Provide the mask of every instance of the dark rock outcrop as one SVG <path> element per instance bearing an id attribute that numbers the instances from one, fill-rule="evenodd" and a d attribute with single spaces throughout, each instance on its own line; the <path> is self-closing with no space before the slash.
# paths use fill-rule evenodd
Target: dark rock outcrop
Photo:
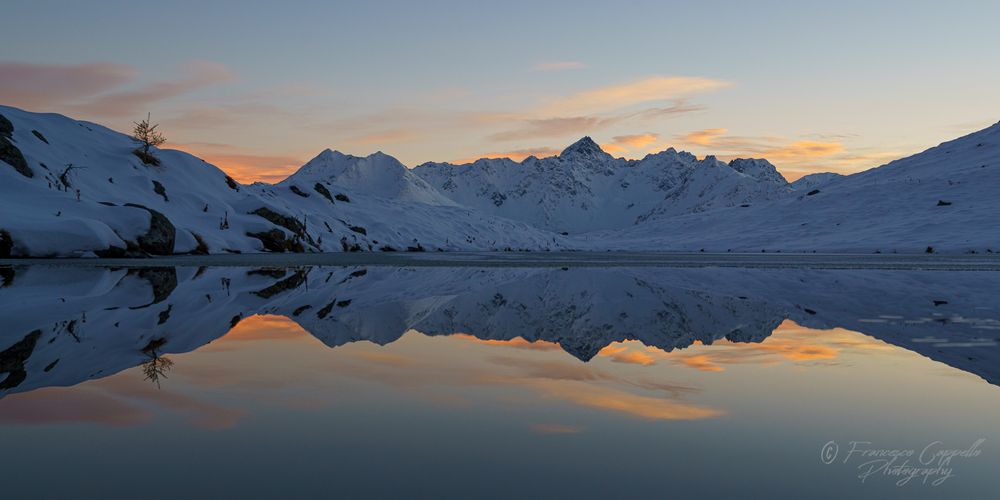
<path id="1" fill-rule="evenodd" d="M 130 275 L 135 275 L 142 279 L 146 280 L 151 286 L 153 294 L 153 301 L 146 305 L 131 308 L 136 309 L 147 307 L 161 302 L 167 299 L 177 287 L 178 281 L 175 267 L 145 267 L 143 268 L 133 268 L 128 271 Z"/>
<path id="2" fill-rule="evenodd" d="M 248 232 L 246 235 L 260 240 L 265 250 L 273 252 L 292 252 L 299 253 L 304 252 L 304 247 L 301 242 L 296 239 L 287 238 L 284 232 L 279 229 L 272 229 L 268 231 L 253 233 Z"/>
<path id="3" fill-rule="evenodd" d="M 305 229 L 302 223 L 295 218 L 278 213 L 266 207 L 261 207 L 249 213 L 261 217 L 278 226 L 282 227 L 299 236 L 305 236 Z"/>
<path id="4" fill-rule="evenodd" d="M 314 186 L 314 190 L 318 193 L 326 198 L 332 203 L 334 203 L 333 197 L 330 191 L 324 186 L 320 183 L 317 182 Z"/>
<path id="5" fill-rule="evenodd" d="M 31 357 L 38 339 L 42 334 L 41 330 L 36 330 L 24 336 L 24 338 L 0 353 L 0 374 L 6 373 L 7 377 L 0 382 L 0 390 L 10 389 L 18 386 L 26 379 L 27 373 L 24 366 L 27 360 Z"/>
<path id="6" fill-rule="evenodd" d="M 14 128 L 12 123 L 2 115 L 0 115 L 0 160 L 12 166 L 17 172 L 26 177 L 31 178 L 34 174 L 21 152 L 12 142 L 12 133 Z"/>
<path id="7" fill-rule="evenodd" d="M 307 274 L 302 270 L 298 270 L 291 276 L 285 279 L 275 283 L 268 287 L 252 293 L 258 296 L 267 299 L 284 292 L 290 290 L 297 288 L 305 282 Z"/>
<path id="8" fill-rule="evenodd" d="M 0 229 L 0 258 L 8 258 L 11 256 L 13 247 L 13 240 L 11 236 L 7 231 Z"/>
<path id="9" fill-rule="evenodd" d="M 141 250 L 153 255 L 172 255 L 174 249 L 176 237 L 176 229 L 172 222 L 164 215 L 157 211 L 141 205 L 129 203 L 124 206 L 143 209 L 150 213 L 150 228 L 145 234 L 138 237 L 137 242 Z"/>

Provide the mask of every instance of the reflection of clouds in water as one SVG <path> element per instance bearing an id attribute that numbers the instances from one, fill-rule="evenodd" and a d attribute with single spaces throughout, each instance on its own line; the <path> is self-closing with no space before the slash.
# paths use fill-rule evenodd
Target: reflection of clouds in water
<path id="1" fill-rule="evenodd" d="M 641 379 L 635 380 L 575 361 L 568 361 L 565 353 L 544 349 L 531 356 L 511 356 L 492 354 L 493 350 L 469 354 L 468 359 L 458 356 L 449 356 L 444 360 L 398 355 L 387 356 L 367 350 L 369 346 L 344 346 L 335 363 L 328 364 L 328 369 L 342 376 L 381 383 L 433 401 L 440 400 L 442 392 L 457 387 L 514 387 L 528 390 L 531 399 L 555 400 L 583 407 L 615 412 L 649 420 L 690 420 L 714 417 L 725 413 L 720 410 L 682 401 L 681 396 L 698 392 L 691 387 Z M 434 343 L 436 348 L 458 354 L 464 346 L 455 344 L 454 340 L 468 340 L 461 337 L 430 338 L 414 333 L 414 343 Z M 476 342 L 488 349 L 500 346 L 518 349 L 524 347 L 518 342 Z"/>
<path id="2" fill-rule="evenodd" d="M 158 413 L 169 412 L 182 414 L 190 425 L 201 429 L 212 430 L 229 428 L 235 425 L 243 415 L 243 411 L 229 408 L 188 395 L 165 386 L 161 391 L 139 378 L 137 372 L 132 371 L 90 382 L 74 388 L 45 388 L 30 392 L 11 395 L 3 399 L 0 422 L 17 424 L 92 423 L 114 426 L 133 426 L 150 422 Z"/>

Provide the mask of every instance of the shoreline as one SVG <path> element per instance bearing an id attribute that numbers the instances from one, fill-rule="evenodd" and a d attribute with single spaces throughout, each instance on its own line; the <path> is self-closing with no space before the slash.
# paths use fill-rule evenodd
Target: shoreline
<path id="1" fill-rule="evenodd" d="M 272 253 L 161 256 L 146 258 L 38 258 L 0 259 L 0 266 L 9 267 L 45 266 L 52 267 L 126 267 L 137 268 L 160 267 L 280 267 L 320 266 L 344 267 L 349 266 L 432 267 L 651 267 L 703 268 L 832 269 L 923 270 L 968 271 L 1000 271 L 1000 255 L 968 254 L 900 254 L 738 253 L 610 252 L 452 252 L 338 253 L 304 253 L 300 254 Z"/>

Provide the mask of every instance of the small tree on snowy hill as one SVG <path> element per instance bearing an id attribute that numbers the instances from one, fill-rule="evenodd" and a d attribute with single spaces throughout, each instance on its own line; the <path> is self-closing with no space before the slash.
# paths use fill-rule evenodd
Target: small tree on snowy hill
<path id="1" fill-rule="evenodd" d="M 133 139 L 140 143 L 140 147 L 133 151 L 136 156 L 142 160 L 144 164 L 159 165 L 159 160 L 150 153 L 150 148 L 154 146 L 158 146 L 166 142 L 165 137 L 157 130 L 158 124 L 150 124 L 150 115 L 148 112 L 147 119 L 138 122 L 134 122 Z"/>

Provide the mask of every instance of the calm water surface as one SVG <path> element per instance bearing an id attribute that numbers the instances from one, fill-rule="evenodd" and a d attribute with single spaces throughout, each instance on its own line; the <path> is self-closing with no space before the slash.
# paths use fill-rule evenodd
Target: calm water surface
<path id="1" fill-rule="evenodd" d="M 116 269 L 32 266 L 0 269 L 0 436 L 4 498 L 459 498 L 482 497 L 577 498 L 607 497 L 718 498 L 988 498 L 1000 491 L 1000 272 L 771 269 L 329 267 Z"/>

